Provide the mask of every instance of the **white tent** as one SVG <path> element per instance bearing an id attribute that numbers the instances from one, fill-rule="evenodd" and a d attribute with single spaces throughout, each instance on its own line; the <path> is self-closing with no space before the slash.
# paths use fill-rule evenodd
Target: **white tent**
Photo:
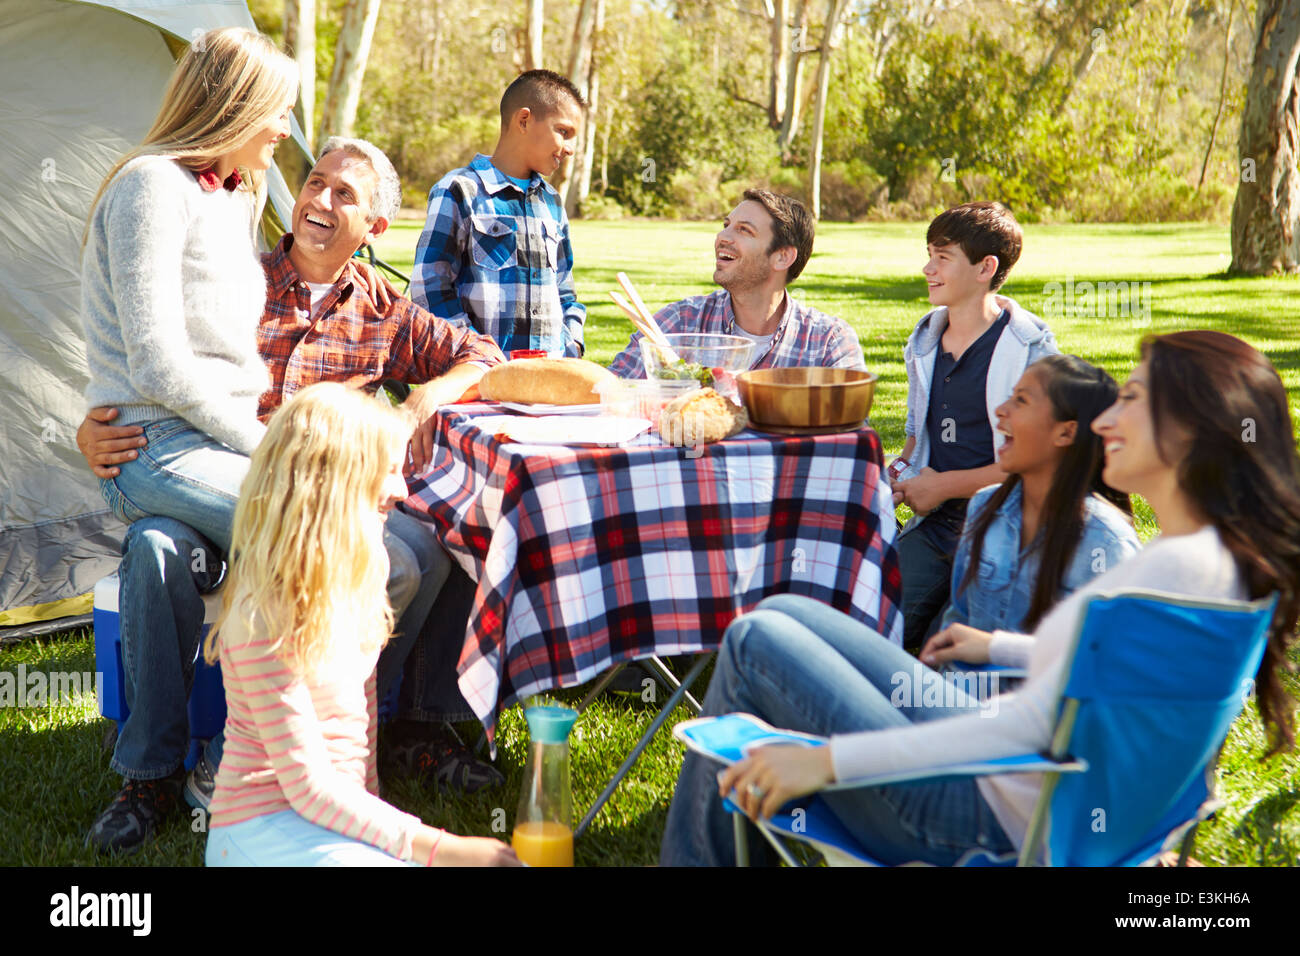
<path id="1" fill-rule="evenodd" d="M 255 26 L 243 0 L 88 2 L 69 0 L 0 0 L 0 294 L 0 620 L 0 637 L 65 627 L 90 611 L 90 593 L 96 580 L 115 569 L 123 526 L 106 509 L 94 478 L 76 447 L 75 431 L 86 410 L 82 397 L 87 375 L 79 312 L 80 239 L 90 203 L 103 176 L 120 155 L 142 139 L 157 110 L 177 52 L 202 30 L 223 26 Z M 271 170 L 269 211 L 287 224 L 293 200 L 277 170 Z M 305 141 L 295 127 L 295 138 L 305 150 Z"/>

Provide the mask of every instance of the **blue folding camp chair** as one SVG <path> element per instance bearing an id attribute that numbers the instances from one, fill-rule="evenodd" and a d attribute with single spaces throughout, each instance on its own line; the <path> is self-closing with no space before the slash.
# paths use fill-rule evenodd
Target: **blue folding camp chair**
<path id="1" fill-rule="evenodd" d="M 1213 771 L 1221 745 L 1254 686 L 1277 596 L 1249 603 L 1188 598 L 1141 590 L 1121 590 L 1091 597 L 1071 647 L 1071 664 L 1065 677 L 1055 729 L 1047 752 L 960 766 L 938 766 L 913 773 L 884 775 L 835 784 L 835 790 L 912 780 L 1041 770 L 1045 779 L 1018 859 L 995 859 L 975 851 L 961 862 L 965 865 L 1030 865 L 1041 861 L 1060 866 L 1125 866 L 1149 864 L 1182 841 L 1181 864 L 1189 851 L 1197 824 L 1212 812 Z M 779 837 L 789 837 L 821 849 L 829 862 L 875 865 L 821 800 L 813 799 L 795 813 L 778 814 L 759 829 L 787 863 L 797 863 Z M 747 866 L 747 819 L 728 803 L 735 816 L 738 862 Z M 728 760 L 716 739 L 725 735 L 718 726 L 709 745 L 694 748 Z M 697 736 L 710 732 L 700 721 L 690 721 Z"/>

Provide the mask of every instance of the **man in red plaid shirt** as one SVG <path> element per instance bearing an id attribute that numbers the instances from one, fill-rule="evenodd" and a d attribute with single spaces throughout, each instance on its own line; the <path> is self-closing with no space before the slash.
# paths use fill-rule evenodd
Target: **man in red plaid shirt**
<path id="1" fill-rule="evenodd" d="M 761 188 L 746 190 L 742 201 L 724 220 L 722 229 L 715 238 L 715 270 L 712 280 L 722 288 L 709 295 L 690 297 L 664 307 L 655 316 L 664 333 L 715 333 L 742 336 L 755 343 L 749 368 L 813 366 L 865 369 L 864 358 L 856 333 L 845 321 L 797 302 L 785 289 L 799 276 L 811 256 L 815 227 L 810 211 L 799 201 Z M 609 367 L 615 374 L 625 378 L 645 378 L 639 331 Z"/>
<path id="2" fill-rule="evenodd" d="M 325 380 L 373 390 L 387 379 L 420 386 L 406 402 L 421 425 L 412 441 L 412 466 L 421 470 L 431 457 L 432 413 L 476 385 L 486 368 L 505 360 L 494 341 L 469 329 L 454 327 L 406 299 L 352 255 L 384 232 L 400 207 L 400 184 L 391 163 L 372 143 L 335 137 L 326 143 L 294 206 L 292 229 L 263 260 L 269 291 L 259 333 L 259 348 L 273 383 L 261 398 L 258 415 L 264 421 L 297 390 Z M 148 839 L 181 794 L 194 806 L 207 806 L 220 758 L 221 738 L 214 740 L 187 779 L 179 765 L 188 746 L 185 709 L 189 669 L 197 647 L 202 618 L 200 593 L 220 583 L 222 563 L 211 543 L 173 519 L 150 517 L 133 524 L 125 540 L 120 589 L 122 606 L 137 609 L 121 623 L 129 715 L 122 725 L 112 765 L 127 778 L 121 794 L 93 825 L 87 841 L 104 851 L 131 852 Z M 406 667 L 413 684 L 438 684 L 432 693 L 405 696 L 417 721 L 398 721 L 402 732 L 389 735 L 388 757 L 453 788 L 471 791 L 501 782 L 501 776 L 425 719 L 433 712 L 451 720 L 471 717 L 459 695 L 453 701 L 433 669 L 454 667 L 460 649 L 429 638 L 449 647 L 421 647 L 417 667 Z M 390 557 L 389 596 L 397 616 L 395 634 L 379 664 L 380 697 L 397 682 L 450 569 L 450 560 L 426 524 L 396 510 L 388 515 L 385 538 Z M 110 426 L 118 409 L 92 408 L 78 432 L 78 444 L 98 477 L 111 477 L 146 444 L 139 426 Z"/>

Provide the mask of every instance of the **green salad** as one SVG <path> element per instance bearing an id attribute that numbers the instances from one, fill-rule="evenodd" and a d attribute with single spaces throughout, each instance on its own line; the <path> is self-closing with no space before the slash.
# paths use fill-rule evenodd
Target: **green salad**
<path id="1" fill-rule="evenodd" d="M 712 386 L 714 382 L 714 375 L 711 369 L 699 363 L 689 363 L 679 358 L 675 363 L 663 366 L 655 371 L 654 376 L 659 379 L 668 380 L 682 380 L 695 379 L 704 387 Z"/>

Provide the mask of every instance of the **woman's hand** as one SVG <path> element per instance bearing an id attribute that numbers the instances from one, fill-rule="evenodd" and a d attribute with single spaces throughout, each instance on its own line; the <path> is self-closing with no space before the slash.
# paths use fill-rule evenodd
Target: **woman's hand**
<path id="1" fill-rule="evenodd" d="M 919 655 L 921 661 L 932 668 L 937 668 L 943 664 L 955 660 L 975 664 L 989 662 L 989 648 L 993 635 L 989 632 L 976 629 L 963 624 L 953 624 L 934 635 L 926 644 Z"/>
<path id="2" fill-rule="evenodd" d="M 809 747 L 786 744 L 773 744 L 754 750 L 747 759 L 727 768 L 719 774 L 719 794 L 726 797 L 734 789 L 733 799 L 751 819 L 770 818 L 782 805 L 795 798 L 817 791 L 835 779 L 829 746 Z"/>

